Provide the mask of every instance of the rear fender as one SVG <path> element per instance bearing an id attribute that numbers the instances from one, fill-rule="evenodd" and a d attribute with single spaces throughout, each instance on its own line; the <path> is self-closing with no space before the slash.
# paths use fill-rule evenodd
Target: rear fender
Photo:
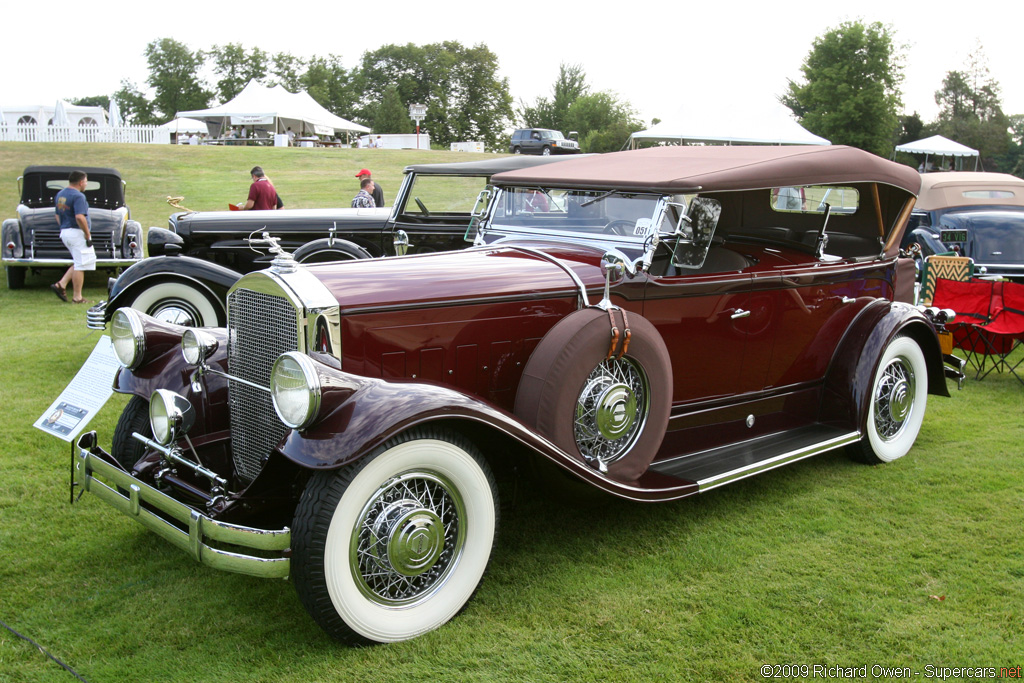
<path id="1" fill-rule="evenodd" d="M 864 308 L 847 332 L 832 359 L 826 379 L 822 402 L 821 421 L 862 429 L 866 423 L 874 375 L 883 352 L 894 337 L 901 334 L 913 338 L 921 347 L 928 369 L 928 393 L 949 396 L 940 346 L 934 329 L 917 309 L 904 303 L 880 300 Z"/>
<path id="2" fill-rule="evenodd" d="M 3 256 L 10 258 L 21 258 L 24 254 L 24 241 L 21 234 L 19 219 L 5 219 L 2 224 L 2 230 L 0 230 L 0 235 L 2 235 L 2 242 L 0 242 L 0 247 L 3 251 Z M 13 249 L 8 249 L 9 242 L 14 244 Z"/>

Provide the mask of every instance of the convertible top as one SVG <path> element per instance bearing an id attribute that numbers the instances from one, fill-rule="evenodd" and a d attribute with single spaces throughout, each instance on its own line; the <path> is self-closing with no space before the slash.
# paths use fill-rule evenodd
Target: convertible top
<path id="1" fill-rule="evenodd" d="M 571 158 L 550 166 L 541 166 L 496 174 L 492 179 L 498 185 L 537 185 L 601 190 L 628 189 L 674 194 L 759 189 L 771 187 L 847 183 L 878 183 L 890 185 L 916 195 L 921 187 L 921 176 L 910 167 L 883 159 L 868 152 L 845 146 L 667 146 Z"/>
<path id="2" fill-rule="evenodd" d="M 31 208 L 51 208 L 58 192 L 65 186 L 71 171 L 80 170 L 86 173 L 90 181 L 99 183 L 99 188 L 88 189 L 84 192 L 89 206 L 94 208 L 115 209 L 125 205 L 124 185 L 121 175 L 116 169 L 99 167 L 34 165 L 26 167 L 21 178 L 21 203 Z M 61 180 L 60 187 L 50 186 L 47 182 Z"/>
<path id="3" fill-rule="evenodd" d="M 432 164 L 423 164 L 411 165 L 405 168 L 405 173 L 415 172 L 419 174 L 430 175 L 448 175 L 489 176 L 499 173 L 538 166 L 544 166 L 553 163 L 566 161 L 564 157 L 516 155 L 478 161 Z M 581 155 L 573 158 L 584 158 L 591 155 Z"/>

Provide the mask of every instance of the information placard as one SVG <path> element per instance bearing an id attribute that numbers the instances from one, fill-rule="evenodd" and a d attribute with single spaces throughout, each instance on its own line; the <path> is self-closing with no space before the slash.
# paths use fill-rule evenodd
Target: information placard
<path id="1" fill-rule="evenodd" d="M 102 335 L 87 359 L 73 379 L 42 416 L 34 423 L 35 427 L 68 442 L 73 441 L 105 404 L 113 392 L 113 379 L 120 365 L 115 356 L 109 335 Z"/>

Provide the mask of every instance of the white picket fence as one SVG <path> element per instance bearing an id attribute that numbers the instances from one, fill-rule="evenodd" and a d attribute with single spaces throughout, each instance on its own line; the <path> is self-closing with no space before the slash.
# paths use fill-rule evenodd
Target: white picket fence
<path id="1" fill-rule="evenodd" d="M 11 125 L 7 123 L 0 123 L 0 141 L 33 142 L 94 142 L 119 143 L 170 144 L 170 132 L 166 129 L 156 126 L 133 125 L 116 127 L 98 126 L 62 127 L 30 124 L 24 125 Z"/>

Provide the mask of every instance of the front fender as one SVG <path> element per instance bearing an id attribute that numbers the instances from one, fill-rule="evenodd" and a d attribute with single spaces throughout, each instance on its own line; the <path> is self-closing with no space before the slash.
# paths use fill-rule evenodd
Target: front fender
<path id="1" fill-rule="evenodd" d="M 137 296 L 140 291 L 157 283 L 176 281 L 186 283 L 205 293 L 223 309 L 228 290 L 243 275 L 239 272 L 211 262 L 187 256 L 158 256 L 144 259 L 125 270 L 111 286 L 106 311 L 106 323 L 117 308 L 129 305 Z"/>
<path id="2" fill-rule="evenodd" d="M 920 311 L 905 303 L 878 300 L 864 308 L 850 327 L 834 354 L 827 374 L 822 403 L 822 421 L 862 429 L 866 423 L 874 375 L 883 352 L 893 338 L 900 334 L 912 337 L 921 347 L 928 369 L 928 393 L 949 396 L 940 346 L 934 329 Z"/>
<path id="3" fill-rule="evenodd" d="M 532 430 L 510 413 L 465 394 L 442 386 L 408 381 L 391 382 L 379 379 L 355 376 L 322 364 L 317 364 L 324 390 L 321 405 L 321 417 L 311 426 L 301 431 L 292 430 L 277 447 L 279 453 L 298 466 L 309 469 L 332 470 L 357 461 L 394 436 L 415 426 L 430 423 L 470 424 L 508 438 L 591 484 L 612 494 L 633 500 L 665 500 L 691 495 L 697 486 L 678 480 L 666 483 L 658 481 L 656 473 L 649 473 L 636 482 L 618 482 L 599 473 Z"/>
<path id="4" fill-rule="evenodd" d="M 162 337 L 166 339 L 157 352 L 137 369 L 132 370 L 122 367 L 115 376 L 113 389 L 118 393 L 138 396 L 148 401 L 155 389 L 166 389 L 179 394 L 189 400 L 196 412 L 196 420 L 190 434 L 203 435 L 211 429 L 222 429 L 228 422 L 228 381 L 222 376 L 209 373 L 203 375 L 200 392 L 194 392 L 191 381 L 196 368 L 187 364 L 180 350 L 180 336 L 186 328 L 161 322 L 146 316 L 146 325 L 160 328 Z M 203 328 L 218 341 L 218 348 L 207 362 L 212 366 L 224 373 L 227 368 L 227 330 L 223 328 Z M 178 337 L 179 343 L 172 343 L 174 335 Z"/>

